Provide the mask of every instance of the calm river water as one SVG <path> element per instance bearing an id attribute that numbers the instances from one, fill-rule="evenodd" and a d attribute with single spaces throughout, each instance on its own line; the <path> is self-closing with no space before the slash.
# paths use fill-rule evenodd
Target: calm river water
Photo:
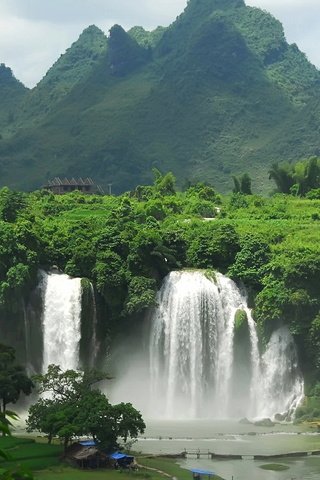
<path id="1" fill-rule="evenodd" d="M 254 480 L 292 480 L 311 480 L 320 479 L 320 456 L 308 456 L 296 458 L 268 459 L 261 461 L 250 460 L 250 455 L 259 454 L 283 454 L 293 452 L 309 452 L 313 450 L 320 450 L 320 433 L 307 433 L 303 428 L 292 425 L 277 425 L 273 427 L 258 427 L 251 425 L 242 425 L 238 423 L 226 421 L 199 420 L 193 421 L 147 421 L 147 428 L 144 437 L 140 438 L 134 448 L 142 452 L 158 454 L 179 453 L 185 450 L 190 452 L 198 450 L 223 454 L 240 454 L 248 457 L 242 460 L 212 460 L 204 456 L 197 460 L 193 453 L 185 460 L 179 460 L 180 465 L 184 468 L 192 468 L 196 467 L 213 471 L 227 480 Z M 279 463 L 289 466 L 288 470 L 278 472 L 264 470 L 259 467 L 269 463 Z"/>

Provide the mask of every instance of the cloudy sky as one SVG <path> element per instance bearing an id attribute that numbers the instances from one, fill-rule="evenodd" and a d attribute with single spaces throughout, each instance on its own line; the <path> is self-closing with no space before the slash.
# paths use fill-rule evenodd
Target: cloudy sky
<path id="1" fill-rule="evenodd" d="M 182 12 L 188 0 L 0 0 L 0 63 L 4 63 L 13 69 L 15 76 L 29 87 L 34 86 L 42 77 L 55 60 L 76 40 L 83 29 L 91 24 L 95 24 L 106 32 L 115 23 L 121 24 L 126 29 L 135 25 L 141 25 L 148 29 L 161 25 L 167 26 Z M 288 41 L 297 43 L 301 50 L 305 52 L 311 61 L 320 68 L 320 0 L 246 0 L 248 5 L 257 6 L 267 10 L 283 22 Z"/>

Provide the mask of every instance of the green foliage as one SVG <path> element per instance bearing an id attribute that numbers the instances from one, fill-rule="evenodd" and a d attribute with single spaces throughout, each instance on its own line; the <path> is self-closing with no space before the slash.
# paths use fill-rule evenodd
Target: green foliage
<path id="1" fill-rule="evenodd" d="M 25 196 L 22 192 L 15 192 L 6 187 L 5 187 L 0 190 L 0 209 L 1 219 L 7 222 L 13 222 L 16 220 L 18 213 L 26 207 Z"/>
<path id="2" fill-rule="evenodd" d="M 312 189 L 306 194 L 306 198 L 312 200 L 320 200 L 320 188 L 315 188 L 317 189 Z"/>
<path id="3" fill-rule="evenodd" d="M 233 177 L 234 187 L 233 191 L 236 195 L 238 193 L 248 195 L 252 195 L 251 184 L 251 180 L 250 176 L 246 173 L 239 178 L 234 176 Z"/>
<path id="4" fill-rule="evenodd" d="M 15 357 L 15 352 L 14 348 L 0 344 L 0 414 L 5 416 L 8 403 L 16 403 L 22 393 L 26 395 L 30 395 L 33 387 L 33 384 L 31 380 L 27 375 L 24 367 L 16 364 Z M 1 419 L 4 421 L 5 417 Z"/>
<path id="5" fill-rule="evenodd" d="M 217 194 L 214 188 L 210 185 L 202 182 L 199 182 L 195 184 L 190 186 L 186 191 L 186 196 L 189 197 L 196 197 L 196 196 L 201 200 L 210 201 L 208 202 L 213 202 L 218 205 L 221 204 L 221 199 L 220 195 Z"/>
<path id="6" fill-rule="evenodd" d="M 235 209 L 234 210 L 242 208 L 247 208 L 249 204 L 248 203 L 247 199 L 239 191 L 232 194 L 234 195 L 231 196 L 229 205 L 231 209 Z M 240 189 L 240 184 L 239 187 Z"/>
<path id="7" fill-rule="evenodd" d="M 84 277 L 94 285 L 99 319 L 99 336 L 106 348 L 116 332 L 123 331 L 124 324 L 134 328 L 147 309 L 155 305 L 156 293 L 164 277 L 172 270 L 194 268 L 210 271 L 217 269 L 243 282 L 248 289 L 250 303 L 259 326 L 262 344 L 266 342 L 276 327 L 284 323 L 288 325 L 296 340 L 303 370 L 311 385 L 320 379 L 318 329 L 317 318 L 320 308 L 320 224 L 316 219 L 320 211 L 320 200 L 277 194 L 271 198 L 237 193 L 229 197 L 218 195 L 213 187 L 204 183 L 189 184 L 186 192 L 176 191 L 174 176 L 155 171 L 154 185 L 139 186 L 132 192 L 119 196 L 88 196 L 77 193 L 61 196 L 40 192 L 23 195 L 23 205 L 10 221 L 0 221 L 0 291 L 2 300 L 1 325 L 6 336 L 6 325 L 13 321 L 15 336 L 3 339 L 7 343 L 13 343 L 23 327 L 22 304 L 36 284 L 36 269 L 56 265 L 69 275 Z M 197 208 L 208 208 L 214 218 L 210 222 L 200 214 L 209 214 Z M 84 337 L 89 340 L 92 333 L 89 326 Z M 89 304 L 92 287 L 86 289 Z M 91 314 L 85 307 L 84 314 L 89 318 Z M 86 349 L 82 348 L 83 358 L 87 358 Z M 23 360 L 23 347 L 19 346 L 20 355 Z"/>
<path id="8" fill-rule="evenodd" d="M 300 423 L 305 421 L 309 421 L 316 420 L 320 419 L 320 401 L 319 397 L 309 397 L 305 397 L 305 398 L 302 404 L 297 409 L 295 413 L 295 423 Z"/>
<path id="9" fill-rule="evenodd" d="M 235 331 L 239 332 L 240 331 L 244 329 L 247 329 L 248 321 L 247 314 L 244 310 L 240 310 L 238 309 L 235 314 Z"/>
<path id="10" fill-rule="evenodd" d="M 40 398 L 35 404 L 30 407 L 27 423 L 28 431 L 39 431 L 48 435 L 49 443 L 54 435 L 63 439 L 65 449 L 73 436 L 91 436 L 96 439 L 108 450 L 117 449 L 119 437 L 126 443 L 129 436 L 135 438 L 144 431 L 145 425 L 139 412 L 130 404 L 111 405 L 105 395 L 97 387 L 99 382 L 109 377 L 105 373 L 91 371 L 83 373 L 70 370 L 62 372 L 59 366 L 50 365 L 46 374 L 36 376 L 35 380 L 39 387 L 39 393 L 50 392 L 53 399 Z"/>
<path id="11" fill-rule="evenodd" d="M 241 250 L 236 254 L 235 261 L 229 270 L 229 274 L 233 277 L 240 279 L 248 286 L 252 286 L 254 288 L 258 288 L 261 284 L 265 271 L 266 264 L 268 263 L 271 258 L 271 250 L 269 244 L 261 237 L 254 235 L 246 235 L 241 240 Z"/>
<path id="12" fill-rule="evenodd" d="M 3 138 L 2 133 L 6 126 L 10 128 L 14 122 L 20 105 L 28 91 L 21 82 L 18 81 L 14 76 L 11 69 L 7 67 L 2 63 L 0 63 L 0 101 L 1 105 L 0 118 L 0 143 Z"/>
<path id="13" fill-rule="evenodd" d="M 262 465 L 258 468 L 264 469 L 262 470 L 280 471 L 284 471 L 289 469 L 290 467 L 289 465 L 277 464 L 264 464 L 266 465 Z"/>
<path id="14" fill-rule="evenodd" d="M 162 196 L 169 195 L 173 195 L 176 193 L 175 190 L 175 186 L 176 180 L 172 172 L 166 173 L 168 174 L 162 175 L 161 172 L 157 169 L 153 169 L 154 179 L 155 192 Z"/>
<path id="15" fill-rule="evenodd" d="M 312 199 L 317 198 L 317 190 L 320 186 L 320 160 L 316 157 L 311 157 L 308 159 L 303 160 L 293 165 L 286 164 L 282 165 L 274 164 L 269 172 L 270 178 L 274 180 L 280 193 L 291 193 L 295 195 L 304 196 L 311 194 L 308 198 Z"/>
<path id="16" fill-rule="evenodd" d="M 130 315 L 134 313 L 141 313 L 147 308 L 155 306 L 156 284 L 155 280 L 139 276 L 140 277 L 134 277 L 129 281 L 128 295 L 126 300 L 125 309 L 126 313 Z"/>
<path id="17" fill-rule="evenodd" d="M 166 29 L 163 27 L 158 27 L 154 30 L 150 32 L 145 30 L 141 27 L 137 26 L 130 29 L 127 33 L 133 38 L 134 38 L 139 45 L 145 48 L 155 48 L 159 42 Z"/>
<path id="18" fill-rule="evenodd" d="M 206 268 L 225 269 L 232 263 L 239 248 L 239 239 L 234 227 L 230 224 L 216 224 L 208 226 L 205 222 L 198 230 L 197 234 L 192 240 L 187 252 L 187 261 L 189 266 L 197 268 Z"/>
<path id="19" fill-rule="evenodd" d="M 8 412 L 4 413 L 0 413 L 0 432 L 7 437 L 0 442 L 0 462 L 2 462 L 0 470 L 0 480 L 33 480 L 33 475 L 25 467 L 17 466 L 12 467 L 9 462 L 13 459 L 13 455 L 7 451 L 9 443 L 6 441 L 8 437 L 11 437 L 11 432 L 9 428 L 12 425 L 8 419 L 18 420 L 18 416 L 13 412 Z M 16 446 L 17 442 L 15 441 L 10 444 Z M 6 462 L 4 465 L 3 461 Z"/>
<path id="20" fill-rule="evenodd" d="M 193 201 L 189 203 L 187 210 L 186 208 L 186 213 L 191 215 L 194 216 L 198 216 L 204 218 L 214 218 L 216 215 L 216 209 L 213 203 L 209 201 L 196 199 L 193 199 Z"/>
<path id="21" fill-rule="evenodd" d="M 216 271 L 212 269 L 207 269 L 204 273 L 206 277 L 206 278 L 215 283 L 217 282 L 217 280 Z"/>
<path id="22" fill-rule="evenodd" d="M 311 323 L 310 336 L 310 342 L 311 352 L 314 358 L 314 362 L 317 369 L 320 371 L 320 312 Z M 318 386 L 314 393 L 315 396 L 319 396 L 320 391 L 319 384 L 317 384 Z"/>

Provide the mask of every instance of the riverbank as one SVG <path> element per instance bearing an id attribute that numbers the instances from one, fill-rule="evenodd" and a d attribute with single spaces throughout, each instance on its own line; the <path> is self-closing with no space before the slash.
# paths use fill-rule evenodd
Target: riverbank
<path id="1" fill-rule="evenodd" d="M 142 455 L 136 457 L 139 468 L 137 472 L 131 472 L 124 470 L 120 472 L 112 469 L 94 470 L 81 470 L 77 468 L 73 468 L 65 464 L 62 459 L 63 449 L 61 445 L 51 445 L 44 443 L 42 438 L 4 437 L 0 439 L 0 449 L 3 449 L 9 456 L 8 461 L 0 460 L 0 468 L 14 468 L 20 466 L 32 472 L 36 480 L 114 480 L 117 475 L 121 472 L 121 480 L 131 480 L 134 478 L 146 478 L 149 480 L 162 480 L 166 479 L 189 480 L 193 477 L 189 471 L 179 466 L 174 459 Z M 213 477 L 213 480 L 223 480 L 219 477 Z"/>

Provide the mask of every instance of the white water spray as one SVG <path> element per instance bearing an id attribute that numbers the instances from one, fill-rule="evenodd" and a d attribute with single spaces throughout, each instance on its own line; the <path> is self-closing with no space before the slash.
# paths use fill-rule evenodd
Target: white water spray
<path id="1" fill-rule="evenodd" d="M 81 336 L 81 279 L 77 278 L 71 278 L 66 275 L 55 273 L 48 273 L 42 273 L 43 291 L 43 300 L 44 308 L 42 321 L 43 333 L 43 362 L 42 371 L 46 372 L 48 365 L 53 364 L 60 365 L 62 370 L 71 369 L 77 369 L 79 366 L 79 344 Z"/>
<path id="2" fill-rule="evenodd" d="M 293 339 L 287 327 L 282 327 L 273 333 L 269 342 L 266 350 L 261 359 L 261 371 L 260 382 L 256 386 L 259 395 L 255 413 L 264 416 L 270 416 L 270 412 L 275 412 L 290 416 L 301 402 L 304 396 L 304 385 L 298 368 L 297 353 Z"/>
<path id="3" fill-rule="evenodd" d="M 92 303 L 93 314 L 92 323 L 92 330 L 91 349 L 92 353 L 90 361 L 90 365 L 93 369 L 94 368 L 96 363 L 100 346 L 100 343 L 97 336 L 97 327 L 98 323 L 97 314 L 97 307 L 94 288 L 92 283 L 90 281 L 90 288 Z"/>
<path id="4" fill-rule="evenodd" d="M 256 325 L 247 304 L 246 293 L 242 293 L 233 281 L 217 272 L 215 280 L 209 278 L 202 272 L 185 272 L 173 272 L 166 278 L 158 296 L 158 307 L 153 315 L 150 339 L 150 372 L 151 394 L 150 402 L 153 412 L 167 418 L 195 418 L 199 417 L 224 418 L 244 416 L 252 417 L 263 416 L 271 417 L 276 413 L 288 412 L 296 407 L 303 394 L 303 383 L 297 364 L 297 356 L 292 337 L 286 328 L 274 333 L 264 355 L 260 358 Z M 245 311 L 247 316 L 248 345 L 238 348 L 249 349 L 248 356 L 247 374 L 242 378 L 237 378 L 237 367 L 234 356 L 235 313 L 239 309 Z"/>

